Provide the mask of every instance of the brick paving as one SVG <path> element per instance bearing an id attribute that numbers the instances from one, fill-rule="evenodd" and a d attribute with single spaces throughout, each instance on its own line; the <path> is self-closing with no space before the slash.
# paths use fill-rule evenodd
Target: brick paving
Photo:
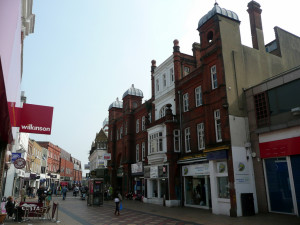
<path id="1" fill-rule="evenodd" d="M 158 205 L 148 204 L 131 200 L 127 200 L 123 201 L 123 209 L 120 216 L 114 215 L 114 203 L 111 201 L 105 201 L 103 206 L 87 206 L 86 201 L 84 201 L 74 197 L 67 196 L 67 199 L 63 202 L 61 197 L 58 198 L 54 197 L 53 200 L 59 202 L 58 224 L 67 225 L 77 225 L 81 224 L 88 225 L 125 225 L 153 225 L 157 224 L 162 225 L 226 225 L 300 225 L 300 218 L 295 216 L 269 213 L 267 214 L 260 214 L 249 217 L 242 217 L 234 218 L 226 216 L 216 215 L 212 214 L 210 210 L 206 210 L 186 207 L 175 207 L 171 208 Z M 49 225 L 54 223 L 47 220 L 30 219 L 32 220 L 28 222 L 23 222 L 20 224 L 40 224 Z M 11 221 L 5 221 L 5 224 L 19 224 L 10 220 Z"/>

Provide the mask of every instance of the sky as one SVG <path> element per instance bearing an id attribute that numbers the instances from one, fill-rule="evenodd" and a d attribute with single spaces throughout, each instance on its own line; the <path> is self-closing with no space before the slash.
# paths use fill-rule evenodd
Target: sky
<path id="1" fill-rule="evenodd" d="M 123 93 L 133 85 L 143 91 L 145 101 L 151 97 L 151 80 L 150 76 L 151 60 L 155 59 L 158 66 L 173 53 L 173 40 L 178 38 L 181 52 L 192 55 L 192 43 L 201 41 L 197 29 L 198 21 L 213 8 L 215 0 L 78 0 L 33 0 L 33 11 L 35 15 L 35 24 L 34 33 L 26 37 L 24 45 L 22 89 L 27 97 L 27 103 L 54 107 L 51 135 L 29 135 L 35 141 L 49 141 L 65 150 L 82 163 L 82 169 L 88 162 L 89 151 L 97 133 L 101 130 L 104 121 L 108 116 L 108 107 L 118 97 L 121 101 Z M 273 27 L 277 26 L 300 37 L 300 30 L 298 14 L 300 2 L 296 0 L 275 1 L 269 0 L 256 1 L 261 5 L 265 45 L 275 39 Z M 239 16 L 242 44 L 252 47 L 249 19 L 247 11 L 247 5 L 250 0 L 217 0 L 219 6 L 235 12 Z M 83 176 L 89 171 L 83 171 Z"/>

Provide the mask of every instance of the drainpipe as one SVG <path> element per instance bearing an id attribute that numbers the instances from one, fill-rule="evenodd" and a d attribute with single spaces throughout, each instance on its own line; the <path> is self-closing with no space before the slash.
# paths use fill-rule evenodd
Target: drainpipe
<path id="1" fill-rule="evenodd" d="M 179 114 L 180 130 L 180 151 L 181 155 L 183 153 L 182 140 L 182 112 L 181 95 L 181 91 L 178 91 L 179 105 Z M 180 181 L 181 187 L 181 199 L 180 203 L 183 208 L 184 204 L 184 199 L 183 178 L 181 170 L 181 165 L 180 168 L 180 177 L 181 183 Z"/>

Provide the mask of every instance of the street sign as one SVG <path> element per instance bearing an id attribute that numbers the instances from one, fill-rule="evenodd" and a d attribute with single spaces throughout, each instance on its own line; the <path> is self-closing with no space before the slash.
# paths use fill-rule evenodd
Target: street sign
<path id="1" fill-rule="evenodd" d="M 11 161 L 14 162 L 16 159 L 21 158 L 21 153 L 12 153 L 12 157 Z"/>
<path id="2" fill-rule="evenodd" d="M 21 158 L 19 158 L 14 161 L 14 165 L 16 169 L 21 169 L 25 167 L 26 166 L 26 162 L 25 159 Z"/>

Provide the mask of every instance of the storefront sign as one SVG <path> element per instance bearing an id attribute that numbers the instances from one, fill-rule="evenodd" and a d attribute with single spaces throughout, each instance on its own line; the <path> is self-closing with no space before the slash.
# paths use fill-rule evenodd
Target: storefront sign
<path id="1" fill-rule="evenodd" d="M 26 162 L 25 159 L 21 158 L 19 158 L 14 161 L 14 165 L 16 169 L 21 169 L 25 167 L 26 166 Z"/>
<path id="2" fill-rule="evenodd" d="M 106 160 L 111 160 L 111 153 L 106 153 L 103 155 L 103 159 Z"/>
<path id="3" fill-rule="evenodd" d="M 137 162 L 139 163 L 131 164 L 131 170 L 132 174 L 138 173 L 142 173 L 143 171 L 142 162 Z"/>
<path id="4" fill-rule="evenodd" d="M 158 167 L 157 166 L 154 166 L 150 167 L 150 178 L 158 178 Z"/>
<path id="5" fill-rule="evenodd" d="M 182 172 L 183 176 L 190 176 L 205 175 L 209 175 L 209 164 L 207 163 L 203 164 L 201 164 L 187 165 L 182 167 Z"/>
<path id="6" fill-rule="evenodd" d="M 16 159 L 21 158 L 21 153 L 12 153 L 12 157 L 11 160 L 13 163 Z"/>
<path id="7" fill-rule="evenodd" d="M 20 132 L 31 133 L 42 134 L 46 134 L 50 135 L 51 133 L 52 123 L 53 111 L 53 107 L 29 104 L 24 103 L 22 108 L 15 107 L 15 103 L 8 102 L 8 105 L 11 122 L 11 126 L 14 127 L 20 127 Z"/>
<path id="8" fill-rule="evenodd" d="M 242 176 L 238 175 L 240 176 L 235 177 L 235 183 L 238 184 L 250 184 L 249 176 Z"/>
<path id="9" fill-rule="evenodd" d="M 218 162 L 217 165 L 217 173 L 227 173 L 227 162 L 223 161 L 225 162 Z"/>

